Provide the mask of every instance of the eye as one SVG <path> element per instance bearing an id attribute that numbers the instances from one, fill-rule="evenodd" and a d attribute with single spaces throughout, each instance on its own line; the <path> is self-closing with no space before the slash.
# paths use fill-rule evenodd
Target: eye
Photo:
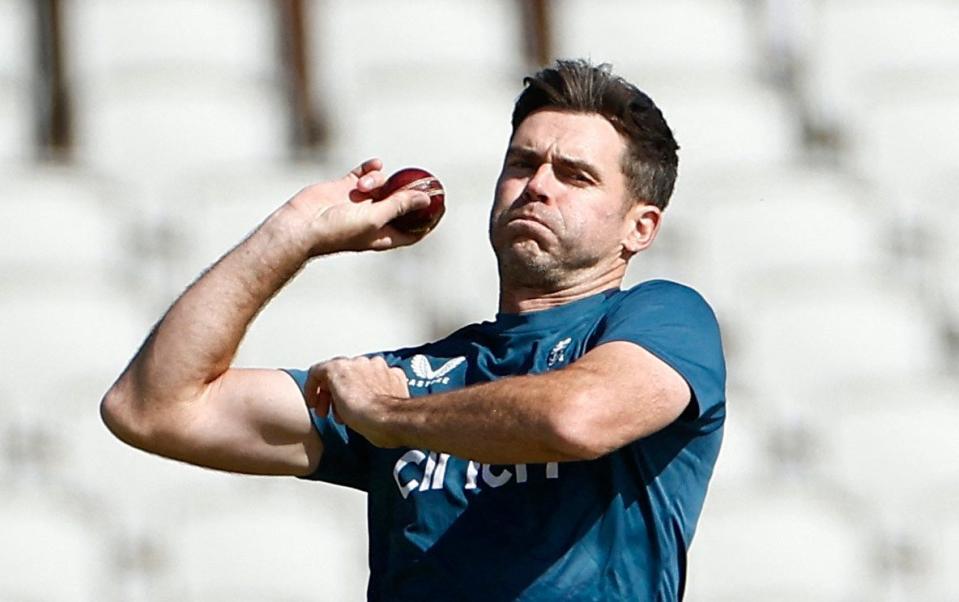
<path id="1" fill-rule="evenodd" d="M 571 169 L 564 172 L 561 177 L 565 180 L 577 186 L 588 186 L 593 184 L 593 179 L 585 172 L 573 169 Z"/>

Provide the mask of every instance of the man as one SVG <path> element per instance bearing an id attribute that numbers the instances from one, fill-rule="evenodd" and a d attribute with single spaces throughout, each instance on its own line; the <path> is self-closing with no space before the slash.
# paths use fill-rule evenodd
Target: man
<path id="1" fill-rule="evenodd" d="M 686 556 L 720 444 L 724 414 L 724 362 L 716 319 L 704 300 L 689 288 L 665 280 L 619 290 L 629 259 L 653 243 L 677 173 L 677 145 L 657 106 L 644 94 L 607 70 L 581 61 L 562 61 L 530 78 L 514 109 L 513 126 L 489 221 L 489 238 L 497 257 L 501 283 L 497 319 L 468 326 L 435 343 L 368 356 L 332 359 L 302 371 L 232 369 L 230 364 L 247 326 L 267 301 L 313 257 L 341 251 L 388 250 L 418 240 L 387 225 L 390 220 L 430 202 L 422 192 L 399 192 L 376 204 L 370 199 L 385 180 L 379 160 L 369 160 L 341 179 L 308 187 L 293 197 L 199 279 L 173 305 L 102 402 L 103 420 L 120 439 L 145 450 L 204 466 L 245 473 L 292 475 L 340 484 L 368 491 L 371 577 L 367 596 L 377 600 L 674 600 L 682 598 Z"/>

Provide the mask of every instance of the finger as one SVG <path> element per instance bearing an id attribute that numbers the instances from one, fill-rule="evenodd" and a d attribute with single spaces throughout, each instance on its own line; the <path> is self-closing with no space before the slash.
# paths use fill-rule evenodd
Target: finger
<path id="1" fill-rule="evenodd" d="M 403 393 L 403 397 L 407 398 L 409 397 L 408 378 L 406 374 L 402 369 L 394 367 L 390 369 L 390 373 L 396 380 L 398 386 Z"/>
<path id="2" fill-rule="evenodd" d="M 352 170 L 351 170 L 350 174 L 354 176 L 358 179 L 362 178 L 366 174 L 373 171 L 382 170 L 383 164 L 379 158 L 376 157 L 368 159 Z"/>
<path id="3" fill-rule="evenodd" d="M 425 232 L 413 234 L 400 231 L 390 226 L 385 226 L 385 233 L 372 241 L 369 245 L 369 249 L 376 251 L 385 251 L 414 244 L 423 238 L 429 232 Z"/>
<path id="4" fill-rule="evenodd" d="M 374 222 L 383 225 L 396 218 L 407 213 L 428 207 L 431 203 L 430 198 L 426 193 L 416 190 L 401 190 L 371 205 L 371 216 Z"/>
<path id="5" fill-rule="evenodd" d="M 357 182 L 356 188 L 362 192 L 369 193 L 383 186 L 388 178 L 382 170 L 378 169 L 365 173 Z"/>
<path id="6" fill-rule="evenodd" d="M 320 391 L 325 390 L 330 390 L 330 369 L 335 366 L 337 362 L 345 358 L 341 356 L 337 356 L 327 360 L 314 364 L 309 369 L 305 389 L 305 395 L 308 407 L 316 407 L 323 402 L 319 399 Z"/>
<path id="7" fill-rule="evenodd" d="M 306 405 L 311 408 L 317 408 L 321 402 L 319 398 L 320 384 L 320 375 L 319 375 L 321 364 L 315 364 L 309 369 L 304 392 L 304 396 L 306 400 Z"/>
<path id="8" fill-rule="evenodd" d="M 331 393 L 324 389 L 320 389 L 318 395 L 318 402 L 315 408 L 316 414 L 324 418 L 328 415 L 333 404 L 333 398 Z"/>

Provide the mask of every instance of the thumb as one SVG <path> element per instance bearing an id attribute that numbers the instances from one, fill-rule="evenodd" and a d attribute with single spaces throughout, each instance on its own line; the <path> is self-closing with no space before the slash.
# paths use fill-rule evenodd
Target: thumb
<path id="1" fill-rule="evenodd" d="M 419 190 L 400 190 L 378 202 L 373 203 L 371 210 L 375 221 L 383 225 L 400 216 L 417 210 L 427 208 L 431 202 L 429 195 Z"/>

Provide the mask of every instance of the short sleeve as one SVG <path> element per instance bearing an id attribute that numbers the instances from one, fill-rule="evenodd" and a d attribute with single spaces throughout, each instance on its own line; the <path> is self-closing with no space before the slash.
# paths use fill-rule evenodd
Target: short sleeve
<path id="1" fill-rule="evenodd" d="M 725 418 L 725 389 L 726 371 L 719 326 L 715 314 L 702 296 L 689 287 L 665 280 L 654 280 L 636 286 L 622 293 L 601 323 L 595 345 L 613 341 L 625 341 L 637 344 L 656 356 L 679 373 L 688 383 L 692 392 L 693 404 L 684 416 L 720 426 Z"/>
<path id="2" fill-rule="evenodd" d="M 335 421 L 331 412 L 322 417 L 310 408 L 311 420 L 323 443 L 323 451 L 319 465 L 313 473 L 299 478 L 321 481 L 345 486 L 364 491 L 368 491 L 369 461 L 371 445 L 365 438 L 346 426 Z M 283 370 L 292 377 L 299 387 L 301 392 L 305 392 L 308 371 L 293 369 Z"/>

